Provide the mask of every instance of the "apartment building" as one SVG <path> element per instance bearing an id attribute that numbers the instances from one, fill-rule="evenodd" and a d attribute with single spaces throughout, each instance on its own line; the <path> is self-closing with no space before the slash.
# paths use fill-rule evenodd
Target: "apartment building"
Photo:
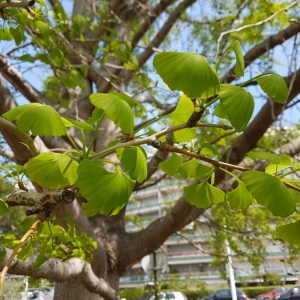
<path id="1" fill-rule="evenodd" d="M 161 249 L 157 251 L 156 257 L 156 261 L 159 260 L 160 253 L 163 252 L 167 261 L 167 271 L 162 276 L 166 277 L 174 275 L 180 280 L 184 280 L 187 278 L 192 278 L 200 280 L 204 282 L 209 286 L 226 286 L 227 280 L 222 277 L 220 271 L 226 271 L 226 266 L 214 267 L 210 265 L 214 258 L 209 254 L 209 246 L 208 242 L 211 232 L 204 226 L 195 230 L 193 222 L 185 228 L 183 234 L 179 233 L 172 236 L 165 242 Z M 146 226 L 155 219 L 164 215 L 173 203 L 180 198 L 182 194 L 183 182 L 175 179 L 167 179 L 151 187 L 136 192 L 127 206 L 127 213 L 139 217 L 127 223 L 127 231 L 134 231 Z M 265 264 L 261 268 L 260 273 L 276 273 L 293 284 L 297 279 L 297 270 L 289 266 L 284 263 L 287 254 L 278 243 L 272 243 L 271 245 L 267 245 L 268 253 Z M 145 272 L 143 266 L 143 262 L 139 262 L 132 267 L 120 281 L 120 287 L 133 287 L 141 285 L 152 280 L 151 272 Z M 245 261 L 239 260 L 233 258 L 233 264 L 236 280 L 242 279 L 250 281 L 258 281 L 262 279 L 253 277 L 253 270 L 251 265 Z M 160 265 L 155 266 L 159 272 Z M 149 270 L 153 267 L 150 263 Z"/>

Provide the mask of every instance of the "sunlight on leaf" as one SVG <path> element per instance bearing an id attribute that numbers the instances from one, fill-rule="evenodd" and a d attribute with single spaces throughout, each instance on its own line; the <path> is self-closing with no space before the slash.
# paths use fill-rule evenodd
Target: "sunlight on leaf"
<path id="1" fill-rule="evenodd" d="M 269 174 L 274 174 L 283 170 L 289 168 L 293 167 L 293 163 L 290 157 L 286 154 L 282 154 L 278 157 L 280 158 L 279 162 L 275 164 L 274 161 L 272 164 L 272 162 L 265 168 L 265 172 Z"/>
<path id="2" fill-rule="evenodd" d="M 232 44 L 227 47 L 219 61 L 217 62 L 216 66 L 216 70 L 220 69 L 219 68 L 219 66 L 223 59 L 225 54 L 230 50 L 233 50 L 235 54 L 236 58 L 236 63 L 234 69 L 235 74 L 238 76 L 244 76 L 244 59 L 242 51 L 242 48 L 238 40 L 235 40 Z"/>
<path id="3" fill-rule="evenodd" d="M 249 157 L 253 159 L 264 160 L 270 161 L 271 162 L 275 164 L 281 163 L 280 162 L 280 156 L 275 154 L 263 151 L 251 151 L 247 153 L 247 157 Z"/>
<path id="4" fill-rule="evenodd" d="M 228 119 L 234 128 L 238 131 L 242 131 L 245 129 L 251 118 L 254 110 L 254 100 L 252 95 L 244 89 L 240 87 L 227 84 L 222 84 L 220 92 L 219 91 L 220 100 L 222 107 L 225 111 Z M 216 114 L 216 112 L 213 113 Z"/>
<path id="5" fill-rule="evenodd" d="M 38 103 L 32 103 L 28 104 L 21 105 L 3 114 L 3 117 L 9 121 L 16 121 L 16 124 L 21 131 L 31 131 L 33 135 L 40 136 L 46 136 L 44 135 L 53 136 L 59 136 L 66 135 L 66 128 L 60 116 L 51 106 L 47 105 L 42 105 Z"/>
<path id="6" fill-rule="evenodd" d="M 153 65 L 157 72 L 171 90 L 177 90 L 182 92 L 189 97 L 197 97 L 202 99 L 206 99 L 217 94 L 220 88 L 219 80 L 213 68 L 208 63 L 204 57 L 198 54 L 194 53 L 168 52 L 158 53 L 154 58 Z"/>
<path id="7" fill-rule="evenodd" d="M 83 160 L 80 164 L 78 170 L 78 179 L 77 184 L 83 197 L 85 197 L 87 201 L 83 206 L 84 213 L 88 216 L 92 216 L 99 212 L 104 215 L 112 214 L 116 214 L 126 205 L 136 183 L 123 173 L 121 169 L 117 168 L 116 172 L 109 172 L 102 166 L 93 161 L 87 160 Z"/>
<path id="8" fill-rule="evenodd" d="M 77 178 L 77 171 L 78 163 L 72 160 L 67 154 L 51 153 L 42 153 L 37 156 L 31 159 L 26 163 L 24 167 L 27 174 L 30 179 L 34 182 L 36 182 L 43 187 L 55 189 L 64 187 L 72 185 L 76 182 Z"/>
<path id="9" fill-rule="evenodd" d="M 108 118 L 121 127 L 121 129 L 127 133 L 132 133 L 134 124 L 134 115 L 132 110 L 129 104 L 121 98 L 115 95 L 111 94 L 98 93 L 90 95 L 90 102 L 94 105 L 99 109 L 103 109 L 103 110 Z"/>
<path id="10" fill-rule="evenodd" d="M 265 74 L 267 75 L 257 78 L 258 83 L 262 89 L 269 97 L 273 98 L 275 102 L 281 103 L 285 103 L 287 101 L 288 93 L 288 89 L 287 85 L 285 81 L 280 75 L 276 74 Z"/>
<path id="11" fill-rule="evenodd" d="M 186 123 L 194 111 L 194 106 L 191 100 L 191 99 L 184 95 L 182 95 L 174 111 L 170 114 L 165 117 L 172 119 L 173 123 L 174 126 Z M 188 128 L 177 131 L 176 130 L 173 134 L 173 140 L 178 143 L 181 142 L 188 142 L 192 140 L 195 136 L 196 134 L 196 129 L 194 128 Z"/>
<path id="12" fill-rule="evenodd" d="M 130 177 L 134 180 L 137 180 L 139 183 L 144 181 L 147 177 L 147 155 L 145 151 L 142 147 L 129 147 L 127 148 L 118 148 L 116 151 L 117 156 L 125 170 L 129 173 Z"/>
<path id="13" fill-rule="evenodd" d="M 263 205 L 275 215 L 275 216 L 286 217 L 294 213 L 296 206 L 295 200 L 292 194 L 286 186 L 277 178 L 265 173 L 257 171 L 247 171 L 242 174 L 242 178 L 248 190 L 256 200 L 259 204 Z"/>

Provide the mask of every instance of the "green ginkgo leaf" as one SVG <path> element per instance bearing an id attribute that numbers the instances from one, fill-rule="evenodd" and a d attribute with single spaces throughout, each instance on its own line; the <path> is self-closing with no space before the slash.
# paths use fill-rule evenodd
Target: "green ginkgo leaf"
<path id="1" fill-rule="evenodd" d="M 248 191 L 245 185 L 242 181 L 238 180 L 238 187 L 235 189 L 231 191 L 226 194 L 226 200 L 228 201 L 229 205 L 237 209 L 242 209 L 240 210 L 246 211 L 248 207 L 252 204 L 253 200 L 252 196 Z"/>
<path id="2" fill-rule="evenodd" d="M 277 234 L 279 238 L 280 238 L 291 244 L 293 244 L 300 245 L 299 233 L 300 231 L 300 220 L 297 221 L 293 223 L 279 226 L 277 226 L 276 231 Z"/>
<path id="3" fill-rule="evenodd" d="M 279 157 L 279 162 L 272 162 L 266 167 L 265 172 L 269 174 L 274 174 L 283 170 L 289 168 L 293 167 L 293 163 L 290 157 L 286 154 L 281 154 Z"/>
<path id="4" fill-rule="evenodd" d="M 220 203 L 224 201 L 225 197 L 225 193 L 221 190 L 211 185 L 205 181 L 205 182 L 195 185 L 189 186 L 184 188 L 184 196 L 187 202 L 199 208 L 205 208 L 211 206 L 209 205 Z"/>
<path id="5" fill-rule="evenodd" d="M 187 178 L 202 178 L 209 174 L 212 170 L 212 168 L 210 168 L 198 162 L 196 159 L 193 158 L 188 161 L 182 164 L 178 169 L 178 171 L 182 177 Z"/>
<path id="6" fill-rule="evenodd" d="M 256 200 L 260 204 L 264 206 L 271 212 L 276 216 L 284 217 L 288 216 L 295 212 L 296 207 L 296 203 L 294 198 L 292 194 L 286 186 L 282 183 L 280 179 L 265 173 L 257 171 L 247 171 L 242 174 L 242 179 L 245 184 L 247 189 Z"/>
<path id="7" fill-rule="evenodd" d="M 247 153 L 247 156 L 254 159 L 263 160 L 267 160 L 275 164 L 281 163 L 280 162 L 280 156 L 275 154 L 264 151 L 251 151 Z"/>
<path id="8" fill-rule="evenodd" d="M 102 166 L 93 161 L 84 159 L 80 164 L 78 168 L 78 178 L 77 185 L 80 190 L 80 192 L 87 201 L 83 206 L 83 210 L 87 216 L 92 216 L 99 212 L 104 215 L 112 214 L 116 214 L 126 205 L 134 187 L 135 181 L 131 180 L 118 166 L 115 172 L 109 172 Z"/>
<path id="9" fill-rule="evenodd" d="M 3 114 L 4 118 L 10 121 L 16 121 L 16 124 L 21 131 L 31 131 L 33 135 L 40 136 L 46 136 L 44 135 L 53 136 L 61 136 L 66 134 L 66 129 L 65 125 L 60 116 L 51 106 L 47 105 L 42 105 L 38 103 L 31 103 L 29 104 L 21 105 Z"/>
<path id="10" fill-rule="evenodd" d="M 168 160 L 164 161 L 159 164 L 160 169 L 170 176 L 173 176 L 179 173 L 178 169 L 181 165 L 183 160 L 182 156 L 180 156 L 174 153 L 172 153 L 172 155 Z"/>
<path id="11" fill-rule="evenodd" d="M 267 74 L 256 79 L 258 83 L 262 89 L 269 97 L 273 98 L 275 102 L 281 103 L 285 103 L 287 101 L 288 93 L 288 88 L 286 83 L 284 79 L 279 75 L 274 73 L 275 74 Z"/>
<path id="12" fill-rule="evenodd" d="M 133 107 L 137 107 L 141 109 L 142 111 L 147 112 L 147 110 L 141 103 L 130 97 L 124 94 L 119 93 L 116 91 L 110 91 L 109 94 L 115 95 L 123 100 L 128 103 L 131 108 Z"/>
<path id="13" fill-rule="evenodd" d="M 184 95 L 182 95 L 174 111 L 170 114 L 166 116 L 172 120 L 174 126 L 186 123 L 194 111 L 194 106 L 191 100 L 191 99 Z M 188 128 L 180 130 L 174 132 L 173 135 L 173 139 L 176 143 L 192 141 L 191 140 L 195 137 L 196 133 L 196 129 L 194 128 Z"/>
<path id="14" fill-rule="evenodd" d="M 235 74 L 238 76 L 244 76 L 244 59 L 242 51 L 242 48 L 238 40 L 235 40 L 232 44 L 227 47 L 219 61 L 217 62 L 216 66 L 216 70 L 218 70 L 221 62 L 224 57 L 224 56 L 229 50 L 233 50 L 236 56 L 236 63 L 234 69 Z"/>
<path id="15" fill-rule="evenodd" d="M 219 80 L 213 68 L 208 63 L 204 57 L 196 53 L 166 52 L 155 55 L 153 64 L 157 72 L 163 80 L 169 87 L 172 90 L 177 90 L 182 92 L 189 97 L 197 97 L 202 99 L 206 99 L 217 94 L 220 88 Z"/>
<path id="16" fill-rule="evenodd" d="M 85 122 L 77 121 L 73 119 L 65 117 L 62 117 L 62 119 L 66 127 L 75 127 L 82 130 L 86 130 L 89 131 L 94 130 L 94 127 L 90 124 Z"/>
<path id="17" fill-rule="evenodd" d="M 7 203 L 2 199 L 0 197 L 0 215 L 7 214 L 5 213 L 9 212 L 9 207 Z"/>
<path id="18" fill-rule="evenodd" d="M 98 93 L 90 95 L 90 100 L 92 104 L 96 106 L 96 108 L 104 110 L 106 116 L 116 124 L 120 126 L 123 131 L 127 133 L 132 133 L 134 124 L 134 115 L 130 105 L 125 101 L 121 98 L 115 95 L 111 94 Z"/>
<path id="19" fill-rule="evenodd" d="M 25 164 L 24 168 L 28 176 L 32 181 L 37 183 L 41 186 L 53 189 L 56 189 L 72 185 L 76 182 L 77 178 L 77 172 L 78 164 L 66 154 L 52 153 L 42 153 L 37 156 L 31 159 Z"/>
<path id="20" fill-rule="evenodd" d="M 130 177 L 138 182 L 143 182 L 147 177 L 147 155 L 145 151 L 142 147 L 129 147 L 127 148 L 118 148 L 116 151 L 117 156 L 125 170 L 129 173 Z"/>
<path id="21" fill-rule="evenodd" d="M 222 109 L 224 109 L 229 120 L 233 127 L 238 131 L 243 131 L 246 127 L 252 116 L 254 109 L 254 101 L 253 97 L 249 92 L 244 89 L 240 87 L 227 84 L 222 84 L 221 89 L 219 93 L 220 101 L 222 105 Z"/>

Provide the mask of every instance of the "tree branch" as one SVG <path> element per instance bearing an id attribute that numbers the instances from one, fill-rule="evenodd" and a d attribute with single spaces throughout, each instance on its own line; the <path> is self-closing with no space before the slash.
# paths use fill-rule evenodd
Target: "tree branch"
<path id="1" fill-rule="evenodd" d="M 0 9 L 11 8 L 15 7 L 18 8 L 23 8 L 27 9 L 29 8 L 35 4 L 35 1 L 29 0 L 31 1 L 21 0 L 19 1 L 15 0 L 11 0 L 9 1 L 4 1 L 0 3 Z"/>
<path id="2" fill-rule="evenodd" d="M 287 28 L 281 31 L 277 34 L 270 37 L 254 47 L 250 50 L 248 51 L 244 57 L 245 63 L 245 68 L 248 66 L 255 60 L 261 56 L 268 51 L 269 51 L 277 46 L 281 44 L 290 38 L 294 36 L 300 32 L 300 24 L 296 23 L 293 24 Z M 221 83 L 229 83 L 233 81 L 236 77 L 235 73 L 234 72 L 234 68 L 233 66 L 220 80 Z"/>
<path id="3" fill-rule="evenodd" d="M 244 25 L 244 26 L 234 29 L 229 30 L 222 33 L 219 37 L 217 43 L 217 47 L 215 59 L 217 59 L 219 55 L 220 45 L 220 43 L 223 37 L 228 34 L 230 33 L 239 32 L 245 29 L 257 26 L 262 25 L 268 22 L 278 15 L 279 14 L 286 11 L 293 6 L 294 6 L 300 2 L 299 0 L 293 2 L 284 8 L 276 12 L 275 12 L 270 16 L 264 20 L 259 21 L 253 24 Z"/>
<path id="4" fill-rule="evenodd" d="M 104 278 L 98 278 L 94 273 L 91 266 L 88 262 L 80 260 L 79 258 L 71 258 L 68 262 L 63 262 L 58 259 L 51 258 L 36 269 L 32 269 L 32 264 L 35 262 L 36 256 L 31 256 L 23 262 L 17 259 L 14 259 L 9 268 L 8 273 L 13 274 L 24 275 L 39 279 L 42 278 L 57 282 L 63 282 L 72 279 L 79 278 L 82 283 L 90 292 L 98 294 L 105 299 L 111 300 L 115 300 L 117 295 L 116 291 L 110 287 Z M 12 250 L 0 246 L 0 250 L 6 252 L 5 259 L 0 264 L 0 269 L 2 269 L 11 254 Z"/>

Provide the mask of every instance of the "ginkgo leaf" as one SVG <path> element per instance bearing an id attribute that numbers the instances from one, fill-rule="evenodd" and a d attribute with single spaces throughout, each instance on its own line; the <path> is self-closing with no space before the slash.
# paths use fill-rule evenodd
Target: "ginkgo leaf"
<path id="1" fill-rule="evenodd" d="M 245 185 L 242 181 L 238 180 L 238 187 L 235 189 L 231 191 L 226 194 L 226 200 L 228 201 L 229 205 L 237 209 L 240 209 L 244 211 L 251 205 L 253 201 L 253 197 L 252 196 L 248 191 Z"/>
<path id="2" fill-rule="evenodd" d="M 209 205 L 220 203 L 224 201 L 225 197 L 225 193 L 221 190 L 211 185 L 205 181 L 205 182 L 195 185 L 189 186 L 184 188 L 184 196 L 187 202 L 199 208 L 205 208 L 211 206 Z"/>
<path id="3" fill-rule="evenodd" d="M 254 101 L 253 97 L 249 92 L 244 89 L 240 87 L 227 84 L 222 84 L 221 89 L 219 93 L 220 100 L 222 105 L 222 107 L 225 111 L 229 121 L 232 125 L 237 131 L 241 131 L 245 129 L 252 116 L 254 109 Z"/>
<path id="4" fill-rule="evenodd" d="M 24 168 L 28 176 L 33 182 L 37 182 L 40 186 L 49 188 L 56 189 L 72 185 L 76 182 L 77 178 L 77 170 L 78 164 L 66 154 L 52 153 L 42 153 L 37 156 L 31 159 L 25 164 Z"/>
<path id="5" fill-rule="evenodd" d="M 173 176 L 179 173 L 178 169 L 182 163 L 183 160 L 182 157 L 174 153 L 172 153 L 172 155 L 168 160 L 164 161 L 159 164 L 160 169 L 170 176 Z"/>
<path id="6" fill-rule="evenodd" d="M 0 197 L 0 215 L 2 215 L 8 212 L 9 212 L 9 207 L 7 203 L 2 199 Z"/>
<path id="7" fill-rule="evenodd" d="M 300 245 L 299 233 L 300 231 L 300 220 L 297 221 L 289 224 L 278 226 L 277 225 L 276 232 L 279 238 L 281 238 L 287 242 L 291 244 L 293 244 Z"/>
<path id="8" fill-rule="evenodd" d="M 281 103 L 285 103 L 287 99 L 288 95 L 288 88 L 286 83 L 284 79 L 279 75 L 274 73 L 275 74 L 267 74 L 264 76 L 258 77 L 257 80 L 258 83 L 262 89 L 269 97 L 273 98 L 275 102 Z"/>
<path id="9" fill-rule="evenodd" d="M 142 111 L 147 112 L 147 110 L 141 103 L 130 97 L 124 94 L 119 93 L 116 91 L 110 91 L 109 94 L 115 95 L 123 100 L 128 103 L 131 108 L 133 107 L 137 107 L 141 109 Z"/>
<path id="10" fill-rule="evenodd" d="M 123 131 L 127 133 L 132 133 L 134 124 L 134 115 L 132 110 L 129 104 L 121 98 L 115 95 L 111 94 L 98 93 L 90 95 L 90 100 L 92 104 L 96 106 L 96 108 L 101 109 L 105 112 L 106 116 L 116 124 L 120 126 Z"/>
<path id="11" fill-rule="evenodd" d="M 91 131 L 92 130 L 94 130 L 94 127 L 90 124 L 85 122 L 77 121 L 73 119 L 65 117 L 62 117 L 62 119 L 66 127 L 75 127 L 79 129 Z"/>
<path id="12" fill-rule="evenodd" d="M 31 131 L 33 135 L 40 136 L 46 136 L 44 135 L 53 136 L 61 136 L 66 134 L 66 128 L 60 116 L 51 106 L 47 105 L 42 105 L 38 103 L 31 103 L 19 106 L 3 114 L 4 118 L 10 121 L 16 121 L 16 124 L 21 131 Z"/>
<path id="13" fill-rule="evenodd" d="M 293 163 L 290 157 L 286 154 L 282 154 L 278 157 L 280 158 L 279 162 L 276 163 L 272 162 L 265 168 L 265 172 L 269 174 L 273 174 L 281 171 L 285 169 L 293 167 Z"/>
<path id="14" fill-rule="evenodd" d="M 178 169 L 179 174 L 185 178 L 202 178 L 209 174 L 212 170 L 212 168 L 210 168 L 198 162 L 196 159 L 193 158 L 188 161 L 182 164 Z"/>
<path id="15" fill-rule="evenodd" d="M 271 212 L 276 216 L 286 217 L 290 215 L 295 211 L 296 205 L 295 200 L 292 194 L 286 186 L 282 183 L 280 179 L 265 173 L 257 171 L 247 171 L 242 174 L 242 178 L 248 190 L 256 200 L 259 204 L 263 205 Z"/>
<path id="16" fill-rule="evenodd" d="M 153 64 L 157 72 L 171 90 L 177 90 L 182 92 L 189 97 L 197 97 L 202 99 L 206 99 L 217 94 L 220 88 L 219 80 L 213 68 L 208 63 L 204 57 L 196 53 L 167 52 L 163 52 L 156 55 L 154 58 Z"/>
<path id="17" fill-rule="evenodd" d="M 172 120 L 174 126 L 186 123 L 194 111 L 194 106 L 191 100 L 191 99 L 184 95 L 182 95 L 174 111 L 170 114 L 166 116 Z M 174 132 L 173 135 L 173 140 L 177 143 L 183 142 L 190 141 L 195 137 L 196 133 L 196 129 L 194 128 L 188 128 L 180 130 Z"/>
<path id="18" fill-rule="evenodd" d="M 87 216 L 92 216 L 99 212 L 104 215 L 113 214 L 117 213 L 126 205 L 136 182 L 132 180 L 118 167 L 115 172 L 108 172 L 103 166 L 96 163 L 96 162 L 85 159 L 79 164 L 78 171 L 78 178 L 77 185 L 80 190 L 80 192 L 87 201 L 83 206 L 83 210 Z"/>
<path id="19" fill-rule="evenodd" d="M 218 70 L 221 62 L 224 57 L 224 56 L 229 50 L 233 50 L 235 54 L 236 58 L 236 63 L 234 69 L 235 74 L 238 76 L 244 76 L 244 59 L 242 51 L 242 48 L 238 40 L 235 40 L 232 44 L 227 47 L 219 61 L 217 62 L 216 66 L 216 70 Z"/>
<path id="20" fill-rule="evenodd" d="M 264 151 L 251 151 L 247 153 L 247 156 L 254 159 L 265 160 L 267 160 L 275 164 L 281 163 L 280 162 L 280 156 L 275 154 Z"/>
<path id="21" fill-rule="evenodd" d="M 138 182 L 143 182 L 147 177 L 147 155 L 145 151 L 142 147 L 129 147 L 127 148 L 118 148 L 116 151 L 117 156 L 125 170 L 129 173 L 130 177 Z"/>

